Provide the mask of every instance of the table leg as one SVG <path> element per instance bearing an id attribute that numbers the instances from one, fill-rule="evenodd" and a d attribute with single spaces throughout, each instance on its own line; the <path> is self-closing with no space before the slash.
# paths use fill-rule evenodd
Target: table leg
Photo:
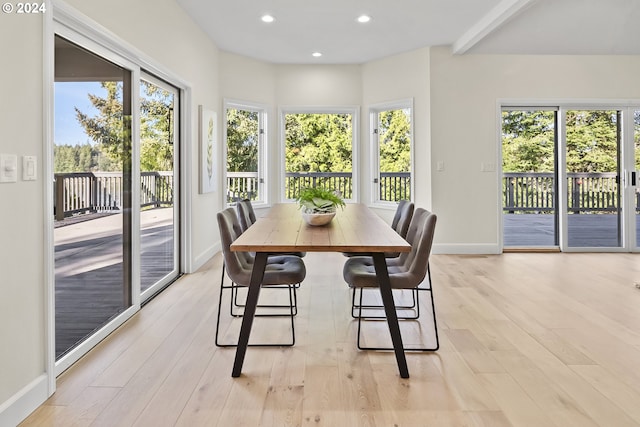
<path id="1" fill-rule="evenodd" d="M 268 254 L 258 252 L 255 257 L 250 283 L 247 295 L 239 337 L 233 369 L 232 373 L 232 377 L 239 377 L 241 373 L 244 359 L 247 347 L 258 300 L 261 285 L 264 275 Z"/>
<path id="2" fill-rule="evenodd" d="M 378 281 L 392 341 L 400 374 L 401 378 L 409 378 L 409 374 L 401 336 L 393 295 L 384 253 L 372 253 L 376 274 Z"/>

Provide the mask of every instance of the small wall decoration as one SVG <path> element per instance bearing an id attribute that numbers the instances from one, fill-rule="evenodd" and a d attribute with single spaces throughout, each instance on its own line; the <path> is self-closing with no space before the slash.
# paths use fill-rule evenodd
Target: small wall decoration
<path id="1" fill-rule="evenodd" d="M 207 109 L 201 105 L 199 106 L 200 142 L 200 193 L 207 193 L 215 191 L 217 182 L 216 180 L 217 150 L 216 138 L 217 136 L 217 112 Z"/>

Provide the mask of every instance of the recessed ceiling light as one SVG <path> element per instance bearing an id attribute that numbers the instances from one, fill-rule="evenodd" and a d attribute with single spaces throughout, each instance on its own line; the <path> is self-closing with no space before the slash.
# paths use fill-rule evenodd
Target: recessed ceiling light
<path id="1" fill-rule="evenodd" d="M 360 23 L 366 23 L 370 21 L 371 20 L 370 16 L 366 15 L 362 15 L 358 17 L 357 20 Z"/>
<path id="2" fill-rule="evenodd" d="M 261 19 L 263 22 L 268 23 L 274 22 L 275 18 L 272 15 L 266 14 L 262 16 Z"/>
<path id="3" fill-rule="evenodd" d="M 312 53 L 312 56 L 315 57 L 321 57 L 322 55 L 322 53 L 320 52 L 316 52 Z"/>

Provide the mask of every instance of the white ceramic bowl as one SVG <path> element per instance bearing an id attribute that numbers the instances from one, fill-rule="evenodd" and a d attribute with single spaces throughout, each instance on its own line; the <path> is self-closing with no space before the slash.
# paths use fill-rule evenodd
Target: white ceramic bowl
<path id="1" fill-rule="evenodd" d="M 302 212 L 302 216 L 305 222 L 310 225 L 315 226 L 320 226 L 325 225 L 331 222 L 337 212 L 325 213 L 310 213 Z"/>

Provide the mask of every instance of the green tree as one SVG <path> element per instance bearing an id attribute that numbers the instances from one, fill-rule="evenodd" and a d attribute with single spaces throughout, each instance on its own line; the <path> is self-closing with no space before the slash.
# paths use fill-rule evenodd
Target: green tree
<path id="1" fill-rule="evenodd" d="M 587 110 L 589 111 L 567 111 L 566 115 L 567 151 L 567 171 L 572 172 L 613 172 L 617 171 L 618 132 L 617 128 L 618 116 L 616 111 Z"/>
<path id="2" fill-rule="evenodd" d="M 114 81 L 101 82 L 101 87 L 107 91 L 107 95 L 103 98 L 93 94 L 87 94 L 92 105 L 96 108 L 98 112 L 95 116 L 91 117 L 81 111 L 75 106 L 76 117 L 86 134 L 97 144 L 97 148 L 108 156 L 114 163 L 123 164 L 124 148 L 123 142 L 124 138 L 122 88 L 122 84 Z"/>
<path id="3" fill-rule="evenodd" d="M 409 172 L 411 163 L 411 149 L 410 118 L 408 110 L 390 110 L 379 113 L 379 128 L 380 172 Z"/>
<path id="4" fill-rule="evenodd" d="M 258 168 L 258 140 L 259 136 L 258 131 L 258 113 L 251 111 L 235 109 L 227 109 L 227 171 L 234 172 L 257 172 Z"/>
<path id="5" fill-rule="evenodd" d="M 287 172 L 352 172 L 352 116 L 348 114 L 286 114 L 285 137 L 286 150 L 285 155 Z"/>
<path id="6" fill-rule="evenodd" d="M 174 96 L 169 92 L 153 84 L 142 80 L 141 85 L 140 105 L 141 109 L 140 148 L 141 171 L 173 171 L 174 149 L 174 143 L 173 139 L 175 119 L 173 115 Z"/>
<path id="7" fill-rule="evenodd" d="M 503 111 L 502 116 L 502 128 L 503 172 L 552 172 L 554 168 L 555 134 L 555 111 Z"/>
<path id="8" fill-rule="evenodd" d="M 94 148 L 98 151 L 98 163 L 100 171 L 122 170 L 125 153 L 124 123 L 122 89 L 122 83 L 113 81 L 101 82 L 102 88 L 106 89 L 106 96 L 102 97 L 92 94 L 87 94 L 91 103 L 98 112 L 92 117 L 76 108 L 76 118 L 90 139 L 96 143 Z M 173 113 L 173 95 L 155 85 L 142 81 L 140 102 L 141 114 L 140 137 L 141 171 L 162 171 L 173 170 L 174 151 L 172 138 L 174 122 Z"/>

